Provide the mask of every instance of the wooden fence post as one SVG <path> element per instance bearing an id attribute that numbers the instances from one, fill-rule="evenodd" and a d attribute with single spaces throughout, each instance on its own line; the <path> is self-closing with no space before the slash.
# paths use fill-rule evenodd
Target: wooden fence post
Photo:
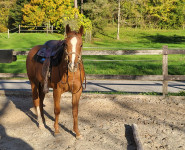
<path id="1" fill-rule="evenodd" d="M 51 33 L 53 33 L 53 24 L 51 27 Z"/>
<path id="2" fill-rule="evenodd" d="M 19 26 L 19 34 L 21 31 L 20 32 L 21 27 L 19 24 Z"/>
<path id="3" fill-rule="evenodd" d="M 168 73 L 168 46 L 164 45 L 163 48 L 163 65 L 162 69 L 163 73 L 163 97 L 167 97 L 166 96 L 168 93 L 168 83 L 167 79 Z"/>
<path id="4" fill-rule="evenodd" d="M 47 31 L 46 31 L 48 35 L 48 24 L 47 23 L 46 29 Z"/>
<path id="5" fill-rule="evenodd" d="M 143 148 L 140 137 L 139 136 L 138 128 L 136 124 L 132 124 L 132 126 L 131 126 L 133 131 L 133 135 L 137 148 L 137 150 L 143 150 Z"/>
<path id="6" fill-rule="evenodd" d="M 92 33 L 90 29 L 90 43 L 91 41 Z"/>
<path id="7" fill-rule="evenodd" d="M 9 34 L 9 28 L 8 31 L 8 39 L 10 37 Z"/>

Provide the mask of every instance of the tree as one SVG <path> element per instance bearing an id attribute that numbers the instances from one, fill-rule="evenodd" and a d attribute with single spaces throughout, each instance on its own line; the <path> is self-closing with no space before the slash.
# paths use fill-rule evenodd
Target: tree
<path id="1" fill-rule="evenodd" d="M 0 10 L 1 8 L 0 15 L 0 32 L 4 32 L 7 31 L 8 24 L 9 14 L 10 8 L 15 4 L 15 0 L 10 1 L 8 0 L 3 0 L 1 1 L 0 2 Z"/>
<path id="2" fill-rule="evenodd" d="M 155 1 L 153 0 L 148 2 L 148 7 L 147 14 L 150 16 L 148 21 L 154 24 L 156 26 L 154 27 L 165 28 L 178 28 L 182 26 L 184 18 L 183 10 L 185 2 L 185 0 L 165 0 L 167 1 L 161 0 Z"/>
<path id="3" fill-rule="evenodd" d="M 81 14 L 83 14 L 83 0 L 81 0 Z"/>
<path id="4" fill-rule="evenodd" d="M 93 30 L 93 34 L 95 34 L 97 32 L 102 32 L 105 26 L 106 27 L 108 23 L 112 22 L 114 15 L 114 13 L 115 9 L 117 13 L 117 3 L 113 0 L 89 0 L 89 2 L 84 4 L 84 14 L 85 14 L 89 17 L 92 22 Z M 117 14 L 116 17 L 117 19 Z"/>
<path id="5" fill-rule="evenodd" d="M 78 0 L 74 0 L 74 8 L 78 8 L 77 1 Z"/>
<path id="6" fill-rule="evenodd" d="M 9 26 L 10 28 L 17 27 L 19 26 L 17 25 L 20 25 L 23 19 L 23 14 L 22 10 L 24 7 L 24 5 L 29 3 L 31 1 L 29 0 L 17 0 L 15 5 L 12 5 L 14 6 L 10 9 L 9 16 Z"/>
<path id="7" fill-rule="evenodd" d="M 91 21 L 87 18 L 84 15 L 80 14 L 78 9 L 73 7 L 72 6 L 71 0 L 31 0 L 29 4 L 25 4 L 23 10 L 22 8 L 23 14 L 23 23 L 27 25 L 32 25 L 36 26 L 45 25 L 49 22 L 53 25 L 57 27 L 59 29 L 64 30 L 65 25 L 69 23 L 73 27 L 76 29 L 77 27 L 78 29 L 80 25 L 84 25 L 85 29 L 91 29 Z M 79 18 L 75 18 L 75 13 L 78 17 Z"/>
<path id="8" fill-rule="evenodd" d="M 136 0 L 131 0 L 133 1 L 127 0 L 123 0 L 121 6 L 121 17 L 124 21 L 125 25 L 133 27 L 139 27 L 146 28 L 144 27 L 155 28 L 178 28 L 183 26 L 184 19 L 185 17 L 184 12 L 185 0 Z"/>

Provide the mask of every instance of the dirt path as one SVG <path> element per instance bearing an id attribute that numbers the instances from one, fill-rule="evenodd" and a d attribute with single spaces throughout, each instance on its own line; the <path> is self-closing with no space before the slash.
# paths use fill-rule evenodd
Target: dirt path
<path id="1" fill-rule="evenodd" d="M 139 132 L 143 146 L 145 150 L 185 150 L 185 100 L 181 97 L 172 97 L 168 100 L 164 100 L 160 97 L 140 96 L 107 95 L 83 94 L 80 102 L 79 119 L 79 128 L 84 138 L 83 140 L 76 140 L 72 131 L 72 125 L 73 123 L 71 109 L 71 96 L 67 94 L 61 98 L 61 105 L 60 126 L 61 135 L 57 138 L 53 136 L 53 125 L 54 121 L 53 104 L 53 99 L 49 96 L 45 99 L 45 113 L 47 128 L 43 130 L 38 129 L 37 124 L 32 106 L 32 101 L 30 96 L 0 96 L 0 150 L 27 150 L 25 149 L 46 150 L 91 150 L 115 150 L 136 150 L 131 134 L 131 129 L 130 125 L 133 123 L 138 124 Z"/>

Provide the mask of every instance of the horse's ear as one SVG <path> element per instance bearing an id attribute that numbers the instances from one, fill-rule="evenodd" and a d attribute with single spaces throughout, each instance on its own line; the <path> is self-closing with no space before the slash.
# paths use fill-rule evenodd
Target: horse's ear
<path id="1" fill-rule="evenodd" d="M 84 28 L 82 24 L 81 26 L 78 33 L 82 35 L 83 35 L 83 32 Z"/>
<path id="2" fill-rule="evenodd" d="M 66 26 L 66 34 L 69 35 L 67 34 L 71 32 L 71 29 L 68 23 Z"/>

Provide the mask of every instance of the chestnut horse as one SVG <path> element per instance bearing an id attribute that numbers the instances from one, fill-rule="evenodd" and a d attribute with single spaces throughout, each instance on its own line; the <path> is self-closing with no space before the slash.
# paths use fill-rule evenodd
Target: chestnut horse
<path id="1" fill-rule="evenodd" d="M 83 26 L 81 26 L 78 32 L 71 30 L 68 24 L 66 27 L 66 33 L 67 37 L 64 41 L 63 54 L 61 57 L 61 60 L 58 66 L 52 66 L 50 73 L 50 77 L 48 80 L 48 87 L 53 88 L 54 109 L 55 119 L 54 125 L 55 131 L 55 135 L 59 133 L 59 125 L 58 125 L 60 110 L 60 104 L 61 94 L 68 91 L 72 92 L 72 103 L 73 125 L 73 129 L 76 135 L 76 139 L 81 137 L 78 127 L 78 109 L 79 101 L 83 88 L 83 82 L 85 77 L 85 73 L 83 64 L 81 56 L 82 54 L 82 42 Z M 33 104 L 34 104 L 38 119 L 39 127 L 42 128 L 44 127 L 45 120 L 43 112 L 43 103 L 45 96 L 45 92 L 43 91 L 44 87 L 44 78 L 42 74 L 43 64 L 38 62 L 34 60 L 34 57 L 37 53 L 39 49 L 41 49 L 42 45 L 39 45 L 32 48 L 28 54 L 26 62 L 27 74 L 30 81 L 32 92 Z"/>

